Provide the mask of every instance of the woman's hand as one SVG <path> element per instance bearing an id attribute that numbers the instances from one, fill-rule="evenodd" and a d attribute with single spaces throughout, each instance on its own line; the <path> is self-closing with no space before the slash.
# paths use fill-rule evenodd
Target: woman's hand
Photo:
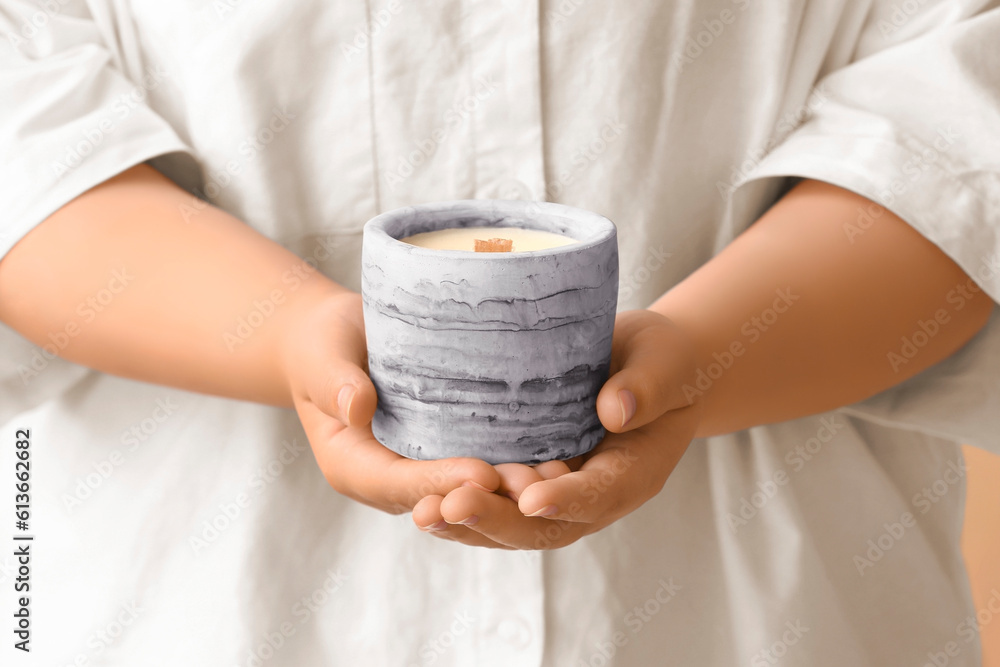
<path id="1" fill-rule="evenodd" d="M 499 480 L 495 493 L 468 486 L 458 486 L 449 492 L 428 494 L 412 509 L 415 524 L 436 536 L 478 546 L 514 549 L 547 549 L 565 546 L 622 518 L 658 493 L 681 458 L 699 425 L 700 405 L 687 399 L 682 386 L 693 384 L 696 365 L 693 346 L 669 319 L 652 311 L 640 310 L 619 313 L 614 334 L 611 373 L 597 399 L 598 414 L 609 434 L 592 452 L 567 462 L 551 461 L 532 467 L 520 464 L 495 465 Z"/>
<path id="2" fill-rule="evenodd" d="M 361 297 L 355 293 L 321 294 L 313 303 L 306 304 L 292 321 L 287 323 L 281 351 L 283 369 L 288 380 L 295 407 L 323 474 L 335 490 L 359 502 L 392 513 L 408 512 L 425 495 L 445 495 L 465 485 L 483 494 L 499 488 L 500 476 L 492 466 L 480 460 L 469 458 L 453 458 L 434 461 L 414 461 L 395 454 L 374 439 L 370 425 L 376 407 L 376 391 L 367 374 L 367 358 Z"/>

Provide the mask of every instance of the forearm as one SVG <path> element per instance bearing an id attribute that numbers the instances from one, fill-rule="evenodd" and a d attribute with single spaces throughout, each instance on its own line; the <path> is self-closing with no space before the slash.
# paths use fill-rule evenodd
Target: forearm
<path id="1" fill-rule="evenodd" d="M 292 405 L 281 367 L 279 340 L 282 330 L 303 308 L 347 292 L 291 253 L 218 208 L 207 206 L 187 221 L 182 212 L 192 198 L 152 168 L 140 165 L 76 198 L 29 233 L 0 262 L 0 319 L 38 345 L 54 346 L 63 358 L 112 374 L 202 392 L 280 405 Z"/>
<path id="2" fill-rule="evenodd" d="M 887 209 L 860 235 L 844 233 L 846 225 L 857 225 L 859 212 L 873 206 L 869 200 L 828 184 L 806 181 L 795 188 L 732 244 L 650 307 L 670 318 L 689 334 L 697 349 L 698 382 L 688 387 L 705 405 L 699 435 L 710 435 L 801 417 L 856 402 L 899 383 L 951 355 L 975 335 L 987 322 L 993 303 L 948 256 Z"/>

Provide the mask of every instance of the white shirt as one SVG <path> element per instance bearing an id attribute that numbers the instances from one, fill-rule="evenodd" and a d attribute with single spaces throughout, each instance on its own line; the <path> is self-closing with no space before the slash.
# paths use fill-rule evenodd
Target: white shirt
<path id="1" fill-rule="evenodd" d="M 656 3 L 592 1 L 349 2 L 52 0 L 47 4 L 2 0 L 0 54 L 0 254 L 69 199 L 144 159 L 307 259 L 347 287 L 358 288 L 361 226 L 380 211 L 421 201 L 495 197 L 549 199 L 601 212 L 620 226 L 622 308 L 645 307 L 724 247 L 777 198 L 791 176 L 827 180 L 882 202 L 954 258 L 996 301 L 1000 296 L 1000 68 L 997 57 L 1000 12 L 991 1 L 690 0 Z M 959 543 L 965 487 L 960 441 L 1000 451 L 1000 325 L 996 319 L 957 355 L 898 387 L 842 411 L 694 442 L 660 495 L 620 522 L 563 550 L 519 553 L 476 549 L 434 539 L 409 524 L 336 495 L 318 471 L 294 413 L 123 380 L 72 366 L 2 329 L 0 377 L 3 471 L 13 470 L 13 432 L 30 427 L 33 446 L 33 664 L 70 665 L 798 665 L 922 665 L 946 651 L 950 665 L 979 665 L 978 633 Z M 0 570 L 5 591 L 15 577 L 10 554 Z M 5 592 L 0 613 L 10 622 L 13 599 Z M 844 234 L 864 233 L 862 212 Z"/>

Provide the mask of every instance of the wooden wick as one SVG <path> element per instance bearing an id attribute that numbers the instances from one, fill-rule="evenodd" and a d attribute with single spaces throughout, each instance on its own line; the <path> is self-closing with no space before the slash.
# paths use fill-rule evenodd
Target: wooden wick
<path id="1" fill-rule="evenodd" d="M 513 243 L 512 239 L 496 238 L 492 238 L 487 240 L 474 239 L 474 248 L 475 252 L 511 252 Z"/>

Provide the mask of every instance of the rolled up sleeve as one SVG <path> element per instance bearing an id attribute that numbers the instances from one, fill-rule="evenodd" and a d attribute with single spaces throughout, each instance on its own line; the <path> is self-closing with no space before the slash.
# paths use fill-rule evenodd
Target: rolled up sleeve
<path id="1" fill-rule="evenodd" d="M 0 9 L 0 81 L 0 212 L 0 259 L 36 225 L 73 198 L 131 166 L 164 154 L 191 151 L 169 124 L 146 104 L 149 96 L 169 74 L 157 67 L 147 68 L 138 81 L 123 75 L 84 2 L 55 0 L 44 3 L 4 0 Z"/>
<path id="2" fill-rule="evenodd" d="M 987 295 L 1000 302 L 1000 10 L 994 8 L 951 19 L 943 25 L 865 56 L 819 81 L 810 117 L 761 161 L 746 181 L 782 176 L 818 179 L 851 190 L 874 202 L 858 210 L 856 218 L 844 222 L 846 240 L 862 244 L 866 230 L 877 223 L 883 207 L 895 213 L 952 258 Z M 858 416 L 968 442 L 1000 452 L 1000 325 L 996 310 L 989 326 L 958 354 L 906 382 L 847 410 Z M 962 293 L 942 295 L 942 306 L 957 309 Z M 867 33 L 885 29 L 879 12 L 873 12 Z"/>
<path id="3" fill-rule="evenodd" d="M 782 175 L 805 177 L 829 182 L 867 197 L 901 217 L 955 260 L 995 301 L 1000 301 L 1000 9 L 994 9 L 871 55 L 827 76 L 818 86 L 819 93 L 810 118 L 760 162 L 751 179 Z M 845 237 L 858 243 L 869 226 L 877 223 L 878 208 L 858 211 L 858 218 L 845 224 Z"/>

